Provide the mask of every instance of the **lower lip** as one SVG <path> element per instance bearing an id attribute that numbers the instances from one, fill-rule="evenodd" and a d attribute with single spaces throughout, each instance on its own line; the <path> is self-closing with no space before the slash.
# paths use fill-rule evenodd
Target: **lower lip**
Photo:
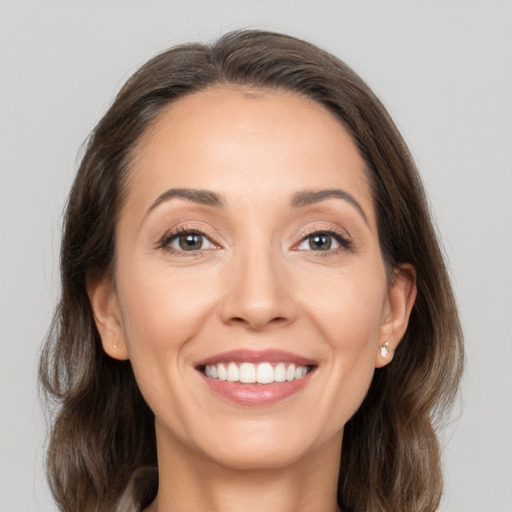
<path id="1" fill-rule="evenodd" d="M 221 381 L 218 379 L 206 377 L 202 372 L 201 374 L 206 383 L 213 392 L 239 405 L 250 406 L 257 406 L 270 405 L 276 403 L 289 397 L 300 391 L 307 383 L 309 379 L 309 373 L 303 378 L 291 381 L 287 381 L 280 383 L 275 382 L 270 384 L 248 384 L 237 382 Z"/>

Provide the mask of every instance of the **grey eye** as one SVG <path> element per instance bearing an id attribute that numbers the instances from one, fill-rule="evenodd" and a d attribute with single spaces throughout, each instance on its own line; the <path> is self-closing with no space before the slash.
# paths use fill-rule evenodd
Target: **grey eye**
<path id="1" fill-rule="evenodd" d="M 301 250 L 328 251 L 326 250 L 335 249 L 340 247 L 340 243 L 329 233 L 314 233 L 305 238 L 299 245 L 297 249 Z"/>
<path id="2" fill-rule="evenodd" d="M 184 233 L 177 236 L 169 243 L 170 248 L 180 251 L 198 251 L 204 249 L 209 249 L 214 247 L 211 241 L 206 237 L 198 233 Z"/>

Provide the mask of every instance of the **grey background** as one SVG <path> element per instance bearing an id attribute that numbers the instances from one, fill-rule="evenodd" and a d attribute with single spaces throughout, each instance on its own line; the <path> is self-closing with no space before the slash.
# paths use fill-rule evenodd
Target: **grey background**
<path id="1" fill-rule="evenodd" d="M 39 350 L 59 292 L 57 261 L 61 213 L 76 166 L 77 150 L 123 82 L 143 62 L 159 50 L 179 42 L 201 39 L 208 41 L 234 28 L 264 28 L 288 32 L 321 45 L 352 65 L 384 101 L 409 144 L 425 180 L 454 281 L 467 341 L 467 368 L 457 417 L 445 434 L 446 491 L 442 510 L 457 512 L 512 512 L 512 98 L 512 2 L 489 0 L 400 1 L 396 0 L 282 1 L 191 0 L 185 1 L 0 1 L 0 478 L 0 512 L 53 511 L 42 468 L 46 425 L 37 393 L 36 370 Z"/>

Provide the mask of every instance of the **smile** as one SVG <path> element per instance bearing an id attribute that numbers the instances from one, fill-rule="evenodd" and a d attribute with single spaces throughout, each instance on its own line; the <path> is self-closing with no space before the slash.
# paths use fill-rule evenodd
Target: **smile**
<path id="1" fill-rule="evenodd" d="M 199 362 L 195 365 L 208 388 L 216 395 L 238 405 L 255 407 L 266 406 L 279 402 L 300 392 L 311 381 L 310 376 L 318 366 L 318 362 L 312 359 L 281 350 L 264 350 L 258 351 L 247 349 L 241 349 L 217 354 Z"/>
<path id="2" fill-rule="evenodd" d="M 249 362 L 243 362 L 239 364 L 235 362 L 211 364 L 204 365 L 204 373 L 208 378 L 217 379 L 221 381 L 237 382 L 249 384 L 253 383 L 266 384 L 289 382 L 304 378 L 311 369 L 311 366 L 302 366 L 291 363 L 280 362 L 276 363 L 267 362 L 263 362 L 256 364 Z"/>

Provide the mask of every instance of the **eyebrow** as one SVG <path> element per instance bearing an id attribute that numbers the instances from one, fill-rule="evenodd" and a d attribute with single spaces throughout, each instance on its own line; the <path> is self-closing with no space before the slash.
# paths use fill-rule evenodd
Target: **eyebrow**
<path id="1" fill-rule="evenodd" d="M 353 205 L 363 218 L 366 224 L 368 224 L 368 218 L 365 212 L 357 200 L 352 195 L 345 191 L 338 189 L 326 189 L 324 190 L 309 190 L 298 192 L 293 196 L 291 204 L 293 208 L 299 208 L 311 205 L 328 199 L 335 198 L 343 200 Z"/>
<path id="2" fill-rule="evenodd" d="M 220 208 L 225 206 L 225 202 L 219 194 L 207 190 L 184 188 L 174 188 L 166 191 L 159 196 L 152 204 L 146 212 L 146 216 L 160 204 L 173 198 L 183 198 L 198 204 Z"/>
<path id="3" fill-rule="evenodd" d="M 225 202 L 221 195 L 211 191 L 199 189 L 183 188 L 172 188 L 161 194 L 152 204 L 146 212 L 146 216 L 153 210 L 162 203 L 174 198 L 182 198 L 203 205 L 219 208 L 225 207 Z M 340 189 L 326 189 L 324 190 L 308 190 L 297 192 L 292 198 L 291 204 L 292 208 L 299 208 L 311 205 L 328 199 L 335 198 L 344 200 L 353 205 L 363 218 L 368 225 L 368 219 L 366 214 L 361 206 L 353 196 L 347 192 Z"/>

